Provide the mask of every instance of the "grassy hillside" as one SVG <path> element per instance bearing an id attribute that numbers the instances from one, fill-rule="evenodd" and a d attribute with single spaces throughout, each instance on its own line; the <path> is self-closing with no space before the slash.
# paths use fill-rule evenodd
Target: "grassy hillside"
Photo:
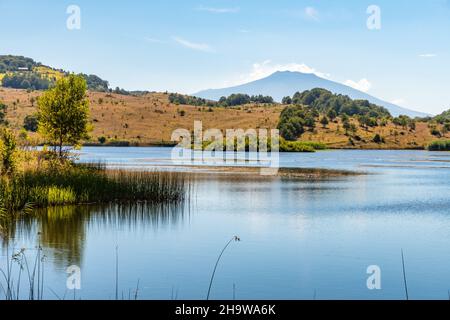
<path id="1" fill-rule="evenodd" d="M 105 137 L 107 142 L 120 141 L 126 141 L 143 145 L 150 144 L 156 144 L 169 141 L 173 130 L 180 128 L 192 130 L 194 120 L 203 120 L 204 130 L 210 128 L 226 129 L 233 128 L 277 128 L 281 112 L 285 106 L 279 105 L 250 105 L 224 108 L 220 107 L 213 108 L 171 104 L 167 94 L 161 93 L 152 93 L 141 96 L 137 96 L 90 92 L 89 97 L 91 104 L 91 117 L 94 127 L 92 134 L 92 142 L 98 142 L 99 137 Z M 333 148 L 403 149 L 422 148 L 436 140 L 448 140 L 450 136 L 438 122 L 435 129 L 441 132 L 440 138 L 432 134 L 429 123 L 417 121 L 415 130 L 396 125 L 389 121 L 385 126 L 370 127 L 366 129 L 361 127 L 356 119 L 350 118 L 349 122 L 355 125 L 356 131 L 346 135 L 341 118 L 337 119 L 324 126 L 318 121 L 313 132 L 308 130 L 301 135 L 301 140 L 322 142 Z M 20 130 L 26 115 L 33 114 L 36 110 L 36 102 L 31 102 L 42 93 L 37 91 L 31 92 L 23 90 L 0 88 L 0 100 L 8 106 L 7 119 L 13 128 Z M 384 142 L 373 142 L 377 133 Z"/>

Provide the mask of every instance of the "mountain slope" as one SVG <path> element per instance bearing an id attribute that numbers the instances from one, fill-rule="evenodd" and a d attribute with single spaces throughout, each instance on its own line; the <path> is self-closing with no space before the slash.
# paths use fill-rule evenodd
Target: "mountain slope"
<path id="1" fill-rule="evenodd" d="M 297 91 L 301 92 L 306 90 L 310 90 L 314 88 L 321 88 L 326 89 L 334 93 L 346 95 L 353 99 L 360 99 L 367 100 L 374 104 L 382 106 L 388 109 L 393 116 L 397 116 L 402 114 L 412 117 L 423 117 L 428 116 L 427 114 L 403 108 L 388 102 L 384 101 L 352 88 L 336 82 L 321 78 L 313 74 L 308 74 L 296 72 L 283 71 L 285 72 L 277 72 L 266 78 L 238 86 L 220 89 L 211 89 L 199 92 L 193 95 L 203 98 L 217 101 L 223 96 L 228 96 L 234 93 L 242 93 L 250 95 L 257 95 L 259 94 L 271 96 L 279 102 L 286 96 L 291 96 Z"/>

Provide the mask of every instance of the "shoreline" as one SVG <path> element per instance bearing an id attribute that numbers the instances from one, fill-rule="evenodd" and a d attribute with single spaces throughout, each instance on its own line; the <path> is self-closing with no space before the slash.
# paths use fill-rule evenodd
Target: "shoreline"
<path id="1" fill-rule="evenodd" d="M 132 147 L 139 148 L 173 148 L 178 144 L 172 143 L 173 144 L 167 143 L 139 143 L 125 142 L 116 144 L 114 143 L 110 144 L 90 143 L 84 143 L 81 147 L 104 147 L 102 148 L 113 147 L 128 148 Z M 341 147 L 343 148 L 337 147 L 330 147 L 323 150 L 316 150 L 316 152 L 324 151 L 347 150 L 375 151 L 428 151 L 427 148 L 423 147 L 399 148 L 363 148 Z M 284 152 L 280 151 L 280 153 L 305 153 L 303 152 Z"/>

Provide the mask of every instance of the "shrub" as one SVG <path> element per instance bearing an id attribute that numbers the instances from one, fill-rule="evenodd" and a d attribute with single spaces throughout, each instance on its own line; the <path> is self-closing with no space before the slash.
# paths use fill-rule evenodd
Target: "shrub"
<path id="1" fill-rule="evenodd" d="M 98 138 L 98 142 L 101 144 L 105 144 L 107 139 L 105 138 L 107 137 L 102 136 Z"/>
<path id="2" fill-rule="evenodd" d="M 38 128 L 38 116 L 37 114 L 33 114 L 31 115 L 27 115 L 24 119 L 23 128 L 28 131 L 33 132 L 37 132 Z"/>
<path id="3" fill-rule="evenodd" d="M 378 134 L 376 134 L 373 139 L 373 142 L 378 143 L 378 144 L 386 142 L 384 140 L 384 138 L 383 138 Z"/>

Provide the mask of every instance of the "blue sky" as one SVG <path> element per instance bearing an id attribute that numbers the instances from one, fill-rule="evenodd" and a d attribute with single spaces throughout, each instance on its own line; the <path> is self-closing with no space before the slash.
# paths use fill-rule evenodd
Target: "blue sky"
<path id="1" fill-rule="evenodd" d="M 314 72 L 335 81 L 349 84 L 385 100 L 420 111 L 438 113 L 450 107 L 450 0 L 444 0 L 357 0 L 263 1 L 259 0 L 195 1 L 83 0 L 62 1 L 58 0 L 0 0 L 0 54 L 16 54 L 28 56 L 45 64 L 75 72 L 94 73 L 110 81 L 111 85 L 127 88 L 192 93 L 203 89 L 230 86 L 262 77 L 278 69 Z M 67 30 L 67 7 L 72 4 L 81 7 L 81 30 Z M 368 30 L 366 23 L 369 15 L 365 12 L 372 3 L 381 8 L 381 30 Z"/>

